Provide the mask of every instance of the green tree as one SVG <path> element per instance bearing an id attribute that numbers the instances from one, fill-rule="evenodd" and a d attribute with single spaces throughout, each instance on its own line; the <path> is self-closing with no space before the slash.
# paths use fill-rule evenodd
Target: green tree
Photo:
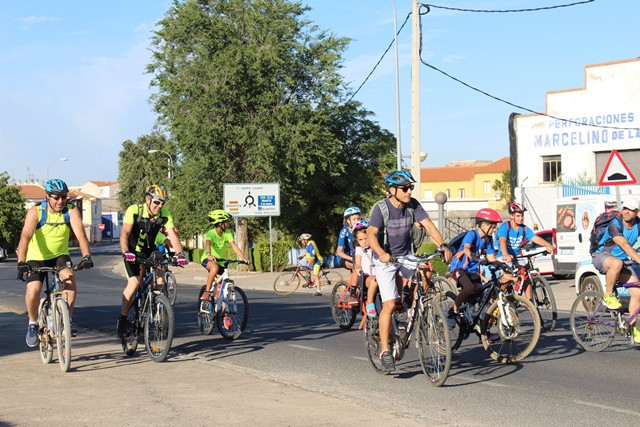
<path id="1" fill-rule="evenodd" d="M 504 170 L 502 174 L 501 178 L 495 180 L 492 186 L 492 189 L 500 194 L 500 199 L 503 203 L 502 209 L 506 209 L 511 201 L 511 185 L 510 181 L 511 177 L 510 170 Z"/>
<path id="2" fill-rule="evenodd" d="M 121 209 L 125 209 L 132 204 L 139 203 L 143 200 L 145 187 L 152 184 L 162 185 L 170 192 L 172 187 L 168 177 L 168 159 L 165 153 L 148 153 L 152 149 L 165 151 L 172 156 L 172 165 L 176 158 L 176 144 L 170 143 L 164 135 L 155 133 L 139 137 L 136 143 L 128 140 L 123 143 L 123 148 L 119 154 L 119 174 L 118 178 L 119 188 L 118 198 Z"/>
<path id="3" fill-rule="evenodd" d="M 19 242 L 20 236 L 26 213 L 24 206 L 26 200 L 21 194 L 18 187 L 9 185 L 9 176 L 7 172 L 2 172 L 0 175 L 0 246 L 9 250 L 14 250 Z"/>
<path id="4" fill-rule="evenodd" d="M 380 179 L 379 170 L 389 163 L 394 145 L 392 136 L 366 117 L 371 114 L 354 102 L 345 105 L 342 79 L 338 72 L 348 40 L 318 29 L 302 17 L 308 8 L 287 0 L 187 0 L 175 1 L 159 24 L 152 41 L 153 60 L 147 67 L 157 91 L 151 98 L 160 126 L 164 127 L 176 141 L 181 160 L 176 176 L 174 213 L 184 235 L 204 232 L 207 225 L 206 212 L 222 205 L 223 183 L 259 182 L 279 182 L 281 198 L 281 215 L 273 221 L 292 238 L 303 230 L 311 232 L 325 251 L 329 250 L 329 236 L 335 234 L 341 223 L 341 210 L 350 205 L 374 199 L 375 188 L 372 184 Z M 245 228 L 238 233 L 247 236 Z"/>

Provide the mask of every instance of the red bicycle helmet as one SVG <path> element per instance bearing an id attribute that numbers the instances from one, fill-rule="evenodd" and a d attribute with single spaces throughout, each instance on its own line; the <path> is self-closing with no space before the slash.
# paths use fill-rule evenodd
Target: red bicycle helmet
<path id="1" fill-rule="evenodd" d="M 521 204 L 516 202 L 512 202 L 508 207 L 508 210 L 509 214 L 519 213 L 523 213 L 528 210 Z"/>
<path id="2" fill-rule="evenodd" d="M 478 211 L 475 216 L 476 224 L 478 224 L 482 222 L 486 222 L 494 224 L 501 223 L 503 222 L 498 212 L 492 209 L 488 208 L 483 208 Z"/>

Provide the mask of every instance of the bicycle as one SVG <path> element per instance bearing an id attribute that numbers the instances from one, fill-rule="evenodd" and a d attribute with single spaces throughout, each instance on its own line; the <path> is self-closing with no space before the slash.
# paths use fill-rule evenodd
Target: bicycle
<path id="1" fill-rule="evenodd" d="M 603 303 L 603 293 L 595 291 L 587 291 L 580 294 L 573 303 L 570 314 L 570 322 L 572 333 L 577 343 L 587 351 L 598 352 L 607 348 L 612 342 L 616 334 L 630 338 L 632 344 L 639 344 L 634 341 L 630 323 L 637 319 L 640 312 L 640 306 L 629 316 L 625 316 L 622 309 L 610 309 Z M 619 296 L 620 288 L 640 288 L 640 282 L 633 282 L 625 284 L 616 283 L 614 290 L 617 297 Z"/>
<path id="2" fill-rule="evenodd" d="M 222 262 L 224 266 L 224 272 L 216 278 L 210 291 L 210 298 L 204 302 L 200 298 L 205 291 L 206 285 L 202 286 L 198 295 L 197 316 L 198 324 L 201 334 L 206 335 L 211 334 L 214 324 L 214 319 L 221 336 L 225 339 L 230 340 L 234 340 L 240 337 L 244 331 L 248 322 L 249 308 L 248 301 L 245 292 L 230 279 L 228 267 L 230 263 L 249 264 L 239 260 L 221 259 L 217 259 L 218 262 Z"/>
<path id="3" fill-rule="evenodd" d="M 415 344 L 418 350 L 422 371 L 427 377 L 431 385 L 438 387 L 444 384 L 449 374 L 451 362 L 451 345 L 446 320 L 446 316 L 438 303 L 437 292 L 427 283 L 421 284 L 419 268 L 421 264 L 430 265 L 429 261 L 437 256 L 442 256 L 440 251 L 426 257 L 419 257 L 412 255 L 397 258 L 392 262 L 399 263 L 407 263 L 415 269 L 412 281 L 414 290 L 405 295 L 404 300 L 411 303 L 406 310 L 395 310 L 392 316 L 389 347 L 396 362 L 403 359 L 405 350 L 409 345 L 415 325 L 417 325 Z M 379 333 L 378 318 L 367 317 L 364 328 L 365 346 L 369 360 L 374 371 L 379 374 L 384 375 L 391 373 L 383 368 L 380 356 L 382 349 Z M 378 294 L 376 302 L 380 313 L 380 300 Z"/>
<path id="4" fill-rule="evenodd" d="M 315 286 L 311 277 L 307 270 L 307 266 L 298 263 L 294 272 L 281 273 L 275 280 L 273 287 L 276 294 L 282 296 L 286 296 L 291 294 L 297 290 L 302 283 L 302 288 L 310 288 Z M 340 273 L 322 268 L 319 273 L 319 279 L 322 287 L 329 286 L 340 281 L 343 281 L 343 277 Z"/>
<path id="5" fill-rule="evenodd" d="M 174 306 L 177 298 L 177 282 L 174 274 L 170 271 L 169 266 L 184 268 L 184 267 L 178 264 L 174 254 L 164 253 L 163 258 L 161 265 L 165 273 L 164 275 L 165 283 L 162 289 L 162 293 L 169 299 L 171 305 Z"/>
<path id="6" fill-rule="evenodd" d="M 71 329 L 69 307 L 64 292 L 64 284 L 59 277 L 59 271 L 69 268 L 75 271 L 81 270 L 77 265 L 72 267 L 69 262 L 63 267 L 30 267 L 30 273 L 45 273 L 43 284 L 45 297 L 40 299 L 37 318 L 39 347 L 41 358 L 44 364 L 50 363 L 53 358 L 53 345 L 56 344 L 59 362 L 62 372 L 68 372 L 71 360 Z M 49 281 L 49 273 L 53 274 L 53 279 Z"/>
<path id="7" fill-rule="evenodd" d="M 525 283 L 528 279 L 532 288 L 533 302 L 539 314 L 541 322 L 541 327 L 546 331 L 551 331 L 555 329 L 557 322 L 557 308 L 555 298 L 551 288 L 548 282 L 533 265 L 532 257 L 548 252 L 544 248 L 541 252 L 524 255 L 520 255 L 515 258 L 518 260 L 526 259 L 525 264 L 517 263 L 513 270 L 517 280 L 510 289 L 517 294 L 523 297 Z"/>
<path id="8" fill-rule="evenodd" d="M 128 357 L 136 352 L 140 335 L 143 334 L 145 348 L 150 359 L 155 362 L 161 362 L 165 360 L 170 350 L 175 330 L 174 312 L 169 299 L 157 289 L 157 277 L 156 272 L 163 262 L 163 255 L 159 252 L 154 252 L 147 258 L 137 256 L 135 262 L 144 265 L 142 284 L 135 294 L 134 301 L 127 314 L 127 324 L 125 332 L 121 340 L 123 350 Z"/>
<path id="9" fill-rule="evenodd" d="M 439 296 L 441 308 L 448 314 L 448 327 L 452 343 L 452 351 L 456 351 L 464 340 L 474 333 L 479 336 L 484 348 L 494 360 L 503 363 L 511 363 L 521 361 L 532 352 L 538 342 L 541 326 L 540 317 L 536 308 L 529 300 L 517 294 L 509 294 L 502 290 L 497 273 L 499 269 L 512 274 L 512 269 L 504 263 L 489 264 L 491 275 L 489 282 L 485 283 L 480 290 L 472 294 L 459 306 L 459 316 L 453 316 L 453 307 L 456 297 L 455 293 L 449 292 L 444 293 Z"/>

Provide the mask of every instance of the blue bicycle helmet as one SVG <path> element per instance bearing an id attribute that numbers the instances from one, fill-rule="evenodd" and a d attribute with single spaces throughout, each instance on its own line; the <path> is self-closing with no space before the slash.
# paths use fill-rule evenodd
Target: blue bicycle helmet
<path id="1" fill-rule="evenodd" d="M 388 188 L 394 186 L 401 186 L 412 183 L 416 182 L 412 175 L 408 171 L 404 170 L 398 170 L 391 172 L 385 176 L 385 182 Z"/>
<path id="2" fill-rule="evenodd" d="M 57 179 L 49 179 L 45 184 L 45 190 L 47 195 L 55 194 L 56 195 L 63 194 L 67 194 L 69 191 L 67 184 L 63 180 Z"/>
<path id="3" fill-rule="evenodd" d="M 343 216 L 346 218 L 350 217 L 352 215 L 357 214 L 361 214 L 361 212 L 359 208 L 355 206 L 354 206 L 347 208 L 344 212 Z"/>

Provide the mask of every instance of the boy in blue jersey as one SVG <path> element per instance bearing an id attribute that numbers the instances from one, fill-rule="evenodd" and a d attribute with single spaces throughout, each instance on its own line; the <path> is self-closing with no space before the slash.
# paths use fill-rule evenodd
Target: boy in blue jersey
<path id="1" fill-rule="evenodd" d="M 624 265 L 624 261 L 631 260 L 635 263 L 640 263 L 640 256 L 632 247 L 637 241 L 639 236 L 640 218 L 637 217 L 640 207 L 640 203 L 635 198 L 627 198 L 621 206 L 620 217 L 612 220 L 600 241 L 599 246 L 593 256 L 593 264 L 606 278 L 606 288 L 603 302 L 611 309 L 620 309 L 621 305 L 614 293 L 615 282 L 624 283 L 638 282 L 638 278 L 633 269 Z M 628 312 L 633 313 L 640 305 L 640 288 L 627 288 L 631 296 Z M 640 344 L 640 330 L 634 326 L 633 331 L 634 342 Z"/>

